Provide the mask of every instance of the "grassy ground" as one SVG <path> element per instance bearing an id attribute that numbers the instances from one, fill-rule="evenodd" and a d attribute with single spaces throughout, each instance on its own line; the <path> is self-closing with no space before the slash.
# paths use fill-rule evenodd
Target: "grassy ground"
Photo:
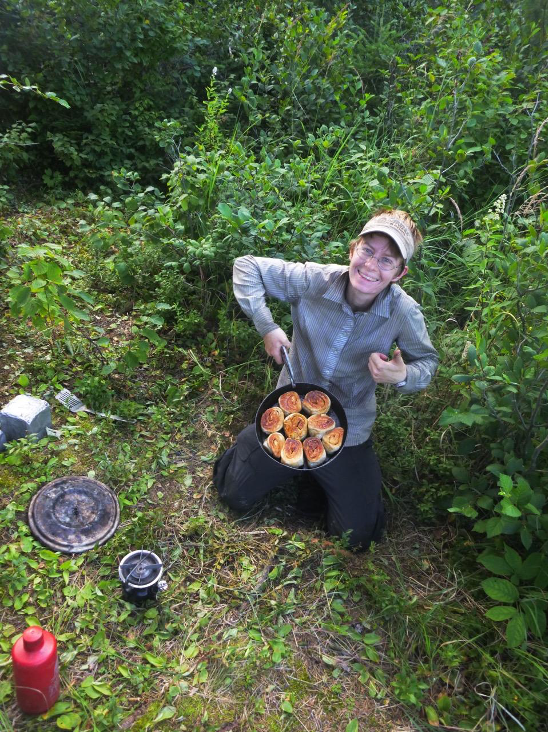
<path id="1" fill-rule="evenodd" d="M 194 345 L 168 347 L 130 375 L 111 375 L 112 411 L 136 418 L 135 425 L 122 425 L 90 415 L 72 415 L 52 398 L 60 386 L 74 387 L 93 355 L 85 338 L 74 337 L 69 351 L 60 337 L 40 335 L 4 313 L 0 316 L 4 379 L 0 387 L 1 404 L 23 390 L 48 399 L 59 436 L 19 442 L 0 458 L 1 603 L 0 660 L 0 730 L 198 730 L 202 732 L 304 730 L 404 732 L 433 725 L 454 728 L 458 720 L 479 719 L 477 729 L 495 731 L 497 720 L 509 720 L 497 706 L 490 678 L 505 661 L 480 649 L 481 639 L 495 632 L 483 622 L 483 610 L 467 589 L 471 570 L 459 567 L 460 538 L 451 524 L 423 526 L 400 496 L 393 471 L 389 483 L 391 509 L 386 540 L 366 554 L 353 554 L 327 536 L 320 525 L 301 519 L 294 508 L 295 491 L 288 486 L 245 516 L 236 516 L 220 503 L 211 482 L 213 460 L 253 414 L 272 378 L 260 357 L 234 368 L 207 338 L 199 337 Z M 43 548 L 30 534 L 25 515 L 31 497 L 42 484 L 64 475 L 91 475 L 116 490 L 121 506 L 121 525 L 107 545 L 79 556 L 62 555 Z M 9 650 L 25 625 L 37 622 L 55 633 L 59 643 L 62 685 L 60 701 L 44 716 L 34 720 L 19 713 L 12 686 Z M 139 609 L 122 600 L 117 573 L 118 562 L 129 550 L 151 548 L 165 563 L 168 588 L 157 601 Z M 91 324 L 113 334 L 113 349 L 131 339 L 132 312 L 121 313 L 106 294 L 97 298 Z M 507 685 L 515 683 L 525 703 L 536 703 L 535 692 L 523 687 L 507 672 Z M 70 227 L 56 234 L 72 243 Z M 20 389 L 21 373 L 29 377 L 29 385 Z"/>

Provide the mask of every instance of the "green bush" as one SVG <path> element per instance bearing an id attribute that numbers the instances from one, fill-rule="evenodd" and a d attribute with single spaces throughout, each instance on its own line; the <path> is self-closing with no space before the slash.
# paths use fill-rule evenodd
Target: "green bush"
<path id="1" fill-rule="evenodd" d="M 517 218 L 513 222 L 503 217 L 498 205 L 479 222 L 479 231 L 469 232 L 462 251 L 470 272 L 476 275 L 468 289 L 470 318 L 467 328 L 469 344 L 465 350 L 461 372 L 452 376 L 460 400 L 455 407 L 447 407 L 439 425 L 454 427 L 463 461 L 453 472 L 459 486 L 450 511 L 475 519 L 473 530 L 485 536 L 485 550 L 478 559 L 488 570 L 509 579 L 487 579 L 482 586 L 489 597 L 506 605 L 489 610 L 488 616 L 495 620 L 508 620 L 507 641 L 513 648 L 525 642 L 527 630 L 541 638 L 546 630 L 548 526 L 546 471 L 548 467 L 548 366 L 547 291 L 548 211 L 541 209 L 538 220 Z"/>

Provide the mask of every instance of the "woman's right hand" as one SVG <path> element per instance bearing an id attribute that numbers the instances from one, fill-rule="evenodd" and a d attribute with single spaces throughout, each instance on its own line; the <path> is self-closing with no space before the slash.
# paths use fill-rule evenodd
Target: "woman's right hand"
<path id="1" fill-rule="evenodd" d="M 263 337 L 266 353 L 273 358 L 278 364 L 282 364 L 281 346 L 285 346 L 288 350 L 290 348 L 291 344 L 285 332 L 280 328 L 276 328 L 268 333 Z"/>

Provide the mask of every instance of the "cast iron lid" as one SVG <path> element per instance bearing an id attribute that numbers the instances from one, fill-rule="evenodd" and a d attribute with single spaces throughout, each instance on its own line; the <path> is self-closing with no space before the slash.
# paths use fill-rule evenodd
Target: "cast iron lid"
<path id="1" fill-rule="evenodd" d="M 114 534 L 119 523 L 120 511 L 117 498 L 111 489 L 99 481 L 83 476 L 69 476 L 54 480 L 41 488 L 33 497 L 28 512 L 29 525 L 34 536 L 44 545 L 56 551 L 67 553 L 81 553 L 105 543 Z"/>

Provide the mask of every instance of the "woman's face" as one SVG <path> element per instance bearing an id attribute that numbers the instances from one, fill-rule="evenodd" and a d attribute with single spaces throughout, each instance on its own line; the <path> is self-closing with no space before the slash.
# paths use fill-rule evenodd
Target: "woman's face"
<path id="1" fill-rule="evenodd" d="M 367 307 L 371 304 L 378 294 L 392 283 L 396 282 L 404 276 L 408 270 L 407 266 L 403 266 L 403 260 L 401 256 L 396 256 L 393 250 L 394 246 L 388 236 L 380 233 L 371 233 L 362 237 L 363 245 L 355 247 L 350 256 L 349 275 L 349 285 L 347 291 L 347 300 L 352 307 Z M 393 269 L 380 269 L 378 259 L 383 263 L 392 265 Z M 374 255 L 369 258 L 364 250 Z"/>

